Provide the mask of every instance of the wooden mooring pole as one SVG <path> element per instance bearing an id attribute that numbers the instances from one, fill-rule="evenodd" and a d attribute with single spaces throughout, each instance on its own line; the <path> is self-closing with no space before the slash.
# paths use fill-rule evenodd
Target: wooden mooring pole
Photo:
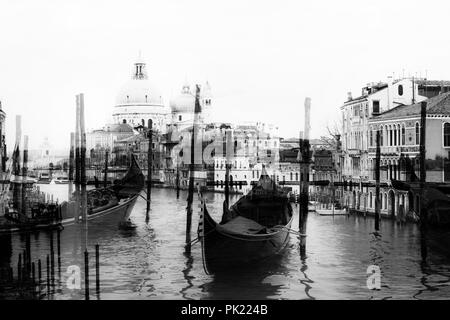
<path id="1" fill-rule="evenodd" d="M 84 99 L 84 95 L 79 93 L 80 113 L 80 137 L 81 141 L 80 148 L 80 173 L 81 195 L 81 213 L 86 226 L 87 228 L 87 208 L 86 179 L 86 139 L 85 126 Z"/>
<path id="2" fill-rule="evenodd" d="M 180 191 L 180 184 L 179 167 L 179 163 L 178 156 L 177 156 L 176 173 L 176 198 L 179 199 Z"/>
<path id="3" fill-rule="evenodd" d="M 73 190 L 74 172 L 74 166 L 75 158 L 74 160 L 75 154 L 75 133 L 71 131 L 70 136 L 70 141 L 69 162 L 69 171 L 68 178 L 69 182 L 68 195 L 68 200 L 70 201 L 72 197 Z"/>
<path id="4" fill-rule="evenodd" d="M 55 267 L 55 262 L 54 243 L 54 239 L 53 230 L 50 230 L 50 240 L 49 238 L 50 244 L 50 260 L 51 280 L 52 286 L 54 285 Z"/>
<path id="5" fill-rule="evenodd" d="M 47 284 L 47 295 L 50 296 L 50 258 L 48 254 L 47 253 L 46 260 L 46 266 Z"/>
<path id="6" fill-rule="evenodd" d="M 420 200 L 420 220 L 421 242 L 421 251 L 422 261 L 425 262 L 427 257 L 427 245 L 426 241 L 427 235 L 427 210 L 425 204 L 426 171 L 426 116 L 427 102 L 423 101 L 421 104 L 420 143 L 420 182 L 421 195 Z"/>
<path id="7" fill-rule="evenodd" d="M 195 147 L 196 133 L 198 122 L 198 117 L 201 111 L 200 100 L 200 86 L 196 85 L 195 107 L 194 112 L 194 119 L 192 128 L 191 139 L 191 154 L 189 166 L 189 185 L 186 212 L 187 210 L 186 229 L 186 236 L 185 253 L 190 255 L 191 251 L 191 237 L 192 217 L 193 209 L 192 209 L 194 189 L 195 176 L 195 168 L 194 164 L 195 160 Z"/>
<path id="8" fill-rule="evenodd" d="M 375 230 L 377 233 L 380 229 L 380 210 L 381 206 L 380 191 L 380 164 L 381 158 L 380 145 L 381 133 L 379 128 L 376 133 L 376 148 L 375 169 L 375 181 L 376 185 L 375 194 Z"/>
<path id="9" fill-rule="evenodd" d="M 39 293 L 41 289 L 42 274 L 42 270 L 41 259 L 39 259 L 38 262 L 38 281 Z"/>
<path id="10" fill-rule="evenodd" d="M 81 142 L 80 135 L 80 102 L 79 100 L 80 98 L 78 94 L 76 97 L 76 115 L 75 138 L 75 207 L 75 221 L 78 222 L 80 214 L 80 184 L 81 180 L 80 159 L 80 146 Z"/>
<path id="11" fill-rule="evenodd" d="M 104 174 L 103 187 L 105 188 L 107 187 L 108 177 L 108 173 L 109 151 L 110 150 L 106 149 L 105 154 Z"/>
<path id="12" fill-rule="evenodd" d="M 26 182 L 28 173 L 28 135 L 24 135 L 23 154 L 22 176 L 22 182 L 21 186 L 22 190 L 21 211 L 23 217 L 26 218 L 28 209 L 27 202 L 27 186 Z"/>
<path id="13" fill-rule="evenodd" d="M 300 161 L 300 188 L 299 192 L 300 196 L 299 211 L 299 222 L 300 244 L 300 255 L 302 259 L 306 258 L 306 230 L 308 214 L 308 209 L 309 197 L 308 193 L 309 189 L 309 178 L 310 156 L 310 144 L 309 140 L 310 124 L 310 110 L 311 100 L 308 96 L 305 100 L 305 115 L 304 136 L 300 138 L 299 142 L 301 158 Z"/>
<path id="14" fill-rule="evenodd" d="M 13 194 L 13 206 L 17 211 L 19 215 L 19 219 L 22 220 L 22 203 L 21 205 L 22 197 L 22 187 L 20 183 L 20 177 L 21 173 L 20 168 L 20 146 L 22 130 L 21 129 L 21 116 L 17 114 L 16 119 L 16 138 L 15 145 L 12 158 L 12 172 L 15 177 L 13 184 L 12 182 Z"/>
<path id="15" fill-rule="evenodd" d="M 100 245 L 96 244 L 95 249 L 95 256 L 96 274 L 96 292 L 98 300 L 100 296 L 100 269 L 99 256 L 100 258 L 99 250 L 99 246 Z"/>
<path id="16" fill-rule="evenodd" d="M 149 216 L 151 201 L 151 196 L 152 174 L 152 165 L 153 167 L 152 160 L 153 155 L 152 152 L 152 137 L 153 133 L 152 124 L 152 119 L 148 119 L 148 131 L 147 133 L 148 137 L 148 142 L 147 163 L 147 193 L 146 214 L 146 219 L 147 223 L 149 220 Z"/>
<path id="17" fill-rule="evenodd" d="M 85 275 L 85 300 L 89 300 L 89 254 L 87 250 L 87 248 L 84 252 L 84 257 Z"/>

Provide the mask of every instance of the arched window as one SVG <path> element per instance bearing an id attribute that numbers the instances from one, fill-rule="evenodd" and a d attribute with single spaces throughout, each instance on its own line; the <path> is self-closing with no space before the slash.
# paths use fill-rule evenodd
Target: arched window
<path id="1" fill-rule="evenodd" d="M 394 125 L 393 134 L 394 132 L 394 141 L 393 145 L 396 146 L 397 144 L 397 133 L 398 135 L 397 127 L 398 126 Z"/>
<path id="2" fill-rule="evenodd" d="M 444 130 L 443 135 L 444 147 L 450 147 L 450 123 L 444 123 Z"/>
<path id="3" fill-rule="evenodd" d="M 384 129 L 382 125 L 380 128 L 380 146 L 383 146 L 383 141 Z"/>
<path id="4" fill-rule="evenodd" d="M 404 86 L 400 85 L 398 87 L 398 95 L 402 96 L 403 94 L 403 87 Z"/>
<path id="5" fill-rule="evenodd" d="M 392 146 L 393 144 L 393 131 L 392 126 L 389 126 L 389 146 Z"/>
<path id="6" fill-rule="evenodd" d="M 402 124 L 401 133 L 401 145 L 405 145 L 406 143 L 406 137 L 405 126 L 406 125 Z"/>
<path id="7" fill-rule="evenodd" d="M 415 127 L 415 142 L 417 145 L 420 144 L 420 127 L 418 122 L 416 122 Z"/>

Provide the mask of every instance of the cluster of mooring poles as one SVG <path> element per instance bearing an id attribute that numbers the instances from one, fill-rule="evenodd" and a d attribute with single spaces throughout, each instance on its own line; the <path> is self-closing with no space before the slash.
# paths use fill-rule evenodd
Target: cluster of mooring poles
<path id="1" fill-rule="evenodd" d="M 73 204 L 71 207 L 77 224 L 81 217 L 84 237 L 83 241 L 84 247 L 84 271 L 85 293 L 85 299 L 89 301 L 89 265 L 88 238 L 88 217 L 87 194 L 86 185 L 87 187 L 86 170 L 86 143 L 85 120 L 84 95 L 82 92 L 76 96 L 76 118 L 75 133 L 71 132 L 70 139 L 71 144 L 69 158 L 69 200 Z M 98 243 L 95 247 L 96 281 L 96 289 L 97 295 L 99 298 L 100 288 L 99 257 L 99 246 Z M 108 154 L 105 155 L 105 166 L 104 187 L 106 187 L 108 159 Z M 75 191 L 72 195 L 73 189 L 72 184 L 73 180 L 75 185 Z"/>
<path id="2" fill-rule="evenodd" d="M 90 280 L 89 273 L 89 253 L 86 247 L 84 254 L 84 279 L 85 291 L 84 296 L 85 294 L 85 300 L 90 300 L 90 285 L 89 278 Z M 100 255 L 99 246 L 97 243 L 95 246 L 95 277 L 96 281 L 95 283 L 96 293 L 97 299 L 100 299 Z"/>
<path id="3" fill-rule="evenodd" d="M 15 274 L 13 267 L 4 268 L 0 270 L 0 284 L 5 287 L 13 288 L 15 292 L 19 294 L 19 298 L 34 299 L 40 299 L 44 297 L 50 299 L 55 292 L 61 288 L 62 281 L 61 270 L 61 253 L 60 230 L 56 230 L 56 253 L 55 250 L 54 230 L 49 230 L 48 234 L 49 238 L 49 247 L 50 253 L 46 255 L 46 258 L 43 262 L 40 258 L 34 261 L 32 259 L 30 233 L 25 233 L 25 250 L 18 255 L 17 270 Z"/>

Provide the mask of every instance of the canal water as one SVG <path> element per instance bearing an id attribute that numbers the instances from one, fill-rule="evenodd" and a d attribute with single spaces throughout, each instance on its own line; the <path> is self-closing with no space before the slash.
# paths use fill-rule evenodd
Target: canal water
<path id="1" fill-rule="evenodd" d="M 84 299 L 84 280 L 80 281 L 82 290 L 67 288 L 67 267 L 76 265 L 84 270 L 84 246 L 86 242 L 90 255 L 90 299 L 101 299 L 446 299 L 450 298 L 450 248 L 442 243 L 441 235 L 428 235 L 428 261 L 423 264 L 421 255 L 420 234 L 417 226 L 412 224 L 400 225 L 387 219 L 382 221 L 380 235 L 374 235 L 374 221 L 371 217 L 319 216 L 310 212 L 307 227 L 307 258 L 302 260 L 299 255 L 298 238 L 291 234 L 289 245 L 283 253 L 261 266 L 241 272 L 232 271 L 228 274 L 219 276 L 207 275 L 202 266 L 200 243 L 195 244 L 189 257 L 184 254 L 186 193 L 182 191 L 177 201 L 175 191 L 170 189 L 153 189 L 152 194 L 152 205 L 149 222 L 145 216 L 145 201 L 141 197 L 137 202 L 131 217 L 132 221 L 137 227 L 133 230 L 119 230 L 115 224 L 90 224 L 87 232 L 81 228 L 67 228 L 60 233 L 59 268 L 56 244 L 56 233 L 53 233 L 55 257 L 55 280 L 48 295 L 45 286 L 42 287 L 41 299 Z M 25 248 L 25 236 L 13 235 L 9 238 L 2 237 L 0 260 L 2 266 L 12 266 L 16 275 L 18 256 Z M 50 232 L 40 232 L 31 235 L 31 261 L 43 260 L 43 279 L 46 274 L 45 258 L 50 252 Z M 371 265 L 379 266 L 381 273 L 381 290 L 371 290 L 367 289 L 367 268 Z M 216 219 L 220 219 L 224 194 L 206 194 L 209 210 Z M 100 247 L 100 267 L 101 289 L 98 297 L 95 292 L 95 273 L 94 250 L 97 243 Z M 67 194 L 67 185 L 41 185 L 41 191 L 53 193 L 55 198 L 64 200 Z M 193 232 L 192 239 L 196 237 L 198 217 L 198 199 L 194 201 Z M 7 298 L 14 294 L 5 287 L 0 295 Z M 294 208 L 296 212 L 294 227 L 298 231 L 298 208 Z"/>

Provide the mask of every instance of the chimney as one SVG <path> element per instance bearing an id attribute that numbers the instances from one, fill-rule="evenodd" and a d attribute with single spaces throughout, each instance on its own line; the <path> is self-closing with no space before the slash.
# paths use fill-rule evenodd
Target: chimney
<path id="1" fill-rule="evenodd" d="M 349 92 L 348 91 L 347 96 L 348 101 L 351 101 L 352 99 L 352 94 L 353 93 Z"/>

